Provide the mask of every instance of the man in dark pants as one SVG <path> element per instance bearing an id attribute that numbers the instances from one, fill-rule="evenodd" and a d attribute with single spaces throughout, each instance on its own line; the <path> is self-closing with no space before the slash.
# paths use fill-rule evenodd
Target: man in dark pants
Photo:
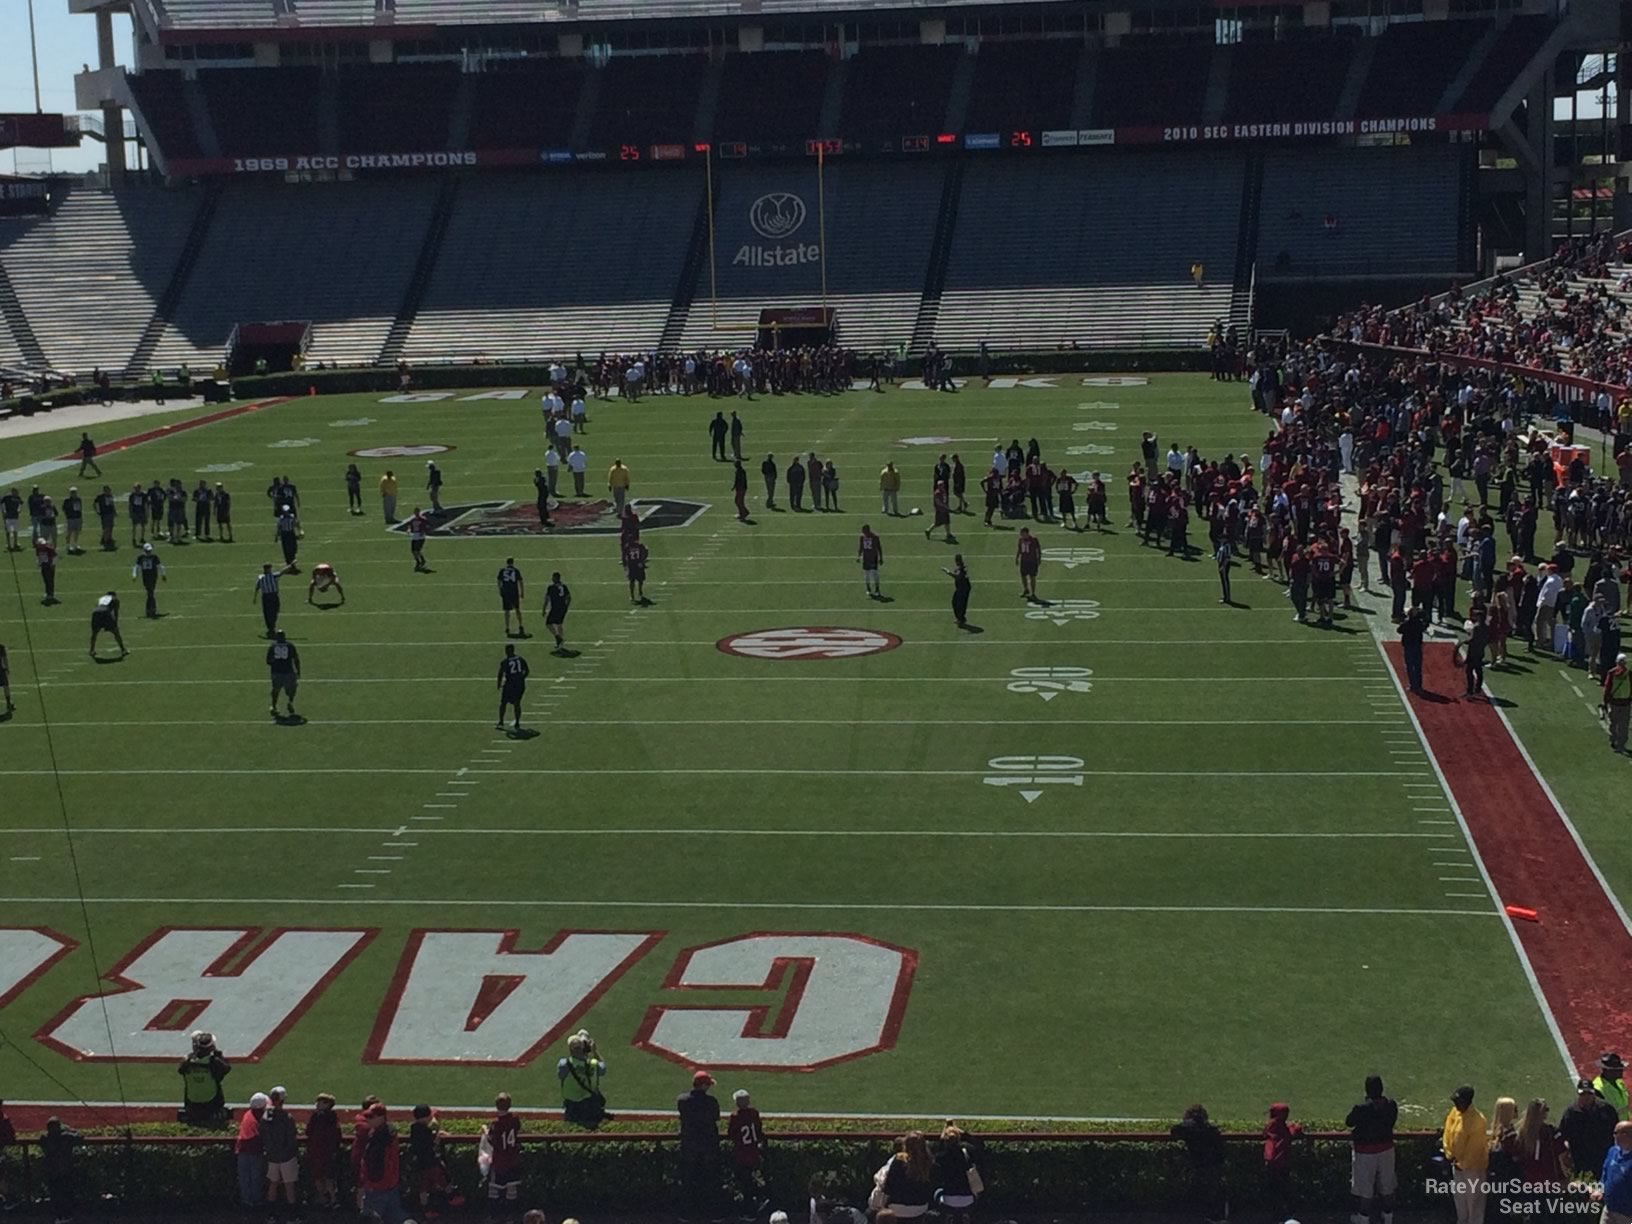
<path id="1" fill-rule="evenodd" d="M 266 627 L 265 637 L 272 638 L 275 632 L 280 611 L 279 578 L 284 571 L 275 571 L 271 563 L 264 563 L 262 572 L 257 578 L 255 586 L 255 597 L 260 605 Z"/>
<path id="2" fill-rule="evenodd" d="M 98 477 L 102 476 L 101 468 L 95 463 L 96 449 L 94 442 L 89 438 L 88 433 L 82 432 L 82 436 L 77 449 L 80 456 L 79 478 L 85 478 L 88 467 Z"/>
<path id="3" fill-rule="evenodd" d="M 143 551 L 137 556 L 132 572 L 132 576 L 141 578 L 146 594 L 145 614 L 149 619 L 157 618 L 156 585 L 160 579 L 167 581 L 164 566 L 154 551 L 151 542 L 143 545 Z"/>
<path id="4" fill-rule="evenodd" d="M 1221 592 L 1220 603 L 1228 605 L 1232 603 L 1230 577 L 1230 570 L 1233 564 L 1233 548 L 1227 539 L 1221 539 L 1214 554 L 1218 569 Z"/>
<path id="5" fill-rule="evenodd" d="M 1482 695 L 1485 655 L 1489 641 L 1489 630 L 1482 615 L 1477 615 L 1467 623 L 1469 635 L 1467 642 L 1458 646 L 1464 670 L 1466 683 L 1464 698 L 1473 699 Z"/>
<path id="6" fill-rule="evenodd" d="M 691 1091 L 677 1098 L 677 1111 L 679 1116 L 682 1195 L 682 1218 L 692 1220 L 705 1220 L 713 1217 L 720 1194 L 721 1184 L 718 1124 L 721 1114 L 719 1103 L 709 1092 L 715 1081 L 705 1070 L 694 1073 Z"/>
<path id="7" fill-rule="evenodd" d="M 742 444 L 744 427 L 737 413 L 732 411 L 729 429 L 734 461 L 742 462 Z"/>
<path id="8" fill-rule="evenodd" d="M 1597 1094 L 1591 1079 L 1581 1078 L 1577 1084 L 1575 1102 L 1563 1111 L 1558 1124 L 1558 1132 L 1568 1148 L 1573 1168 L 1583 1170 L 1601 1170 L 1609 1149 L 1613 1143 L 1614 1131 L 1619 1118 L 1615 1108 Z"/>
<path id="9" fill-rule="evenodd" d="M 952 599 L 952 607 L 957 627 L 964 628 L 967 621 L 967 612 L 972 586 L 962 554 L 955 554 L 954 559 L 954 568 L 949 570 L 943 568 L 943 572 L 952 578 L 954 583 Z"/>
<path id="10" fill-rule="evenodd" d="M 726 462 L 725 442 L 729 427 L 722 413 L 717 412 L 708 427 L 711 440 L 711 456 L 715 461 Z"/>
<path id="11" fill-rule="evenodd" d="M 548 509 L 549 494 L 548 478 L 542 469 L 535 469 L 534 482 L 537 495 L 537 510 L 541 527 L 548 528 L 551 524 Z"/>
<path id="12" fill-rule="evenodd" d="M 1421 608 L 1412 608 L 1406 615 L 1400 625 L 1402 652 L 1409 690 L 1413 693 L 1422 693 L 1424 635 L 1427 627 L 1426 615 Z M 1396 600 L 1402 599 L 1402 595 L 1396 594 Z"/>

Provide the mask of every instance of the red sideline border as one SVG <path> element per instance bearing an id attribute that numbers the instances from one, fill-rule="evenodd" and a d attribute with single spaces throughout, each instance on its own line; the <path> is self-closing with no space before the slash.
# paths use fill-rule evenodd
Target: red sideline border
<path id="1" fill-rule="evenodd" d="M 1517 905 L 1536 911 L 1539 921 L 1514 922 L 1503 913 L 1549 1011 L 1555 1033 L 1578 1071 L 1594 1067 L 1601 1052 L 1619 1048 L 1632 1024 L 1632 999 L 1625 984 L 1632 979 L 1632 933 L 1571 826 L 1498 708 L 1486 700 L 1463 700 L 1464 677 L 1449 643 L 1435 643 L 1424 646 L 1424 695 L 1410 695 L 1408 705 L 1456 807 L 1500 907 Z M 1403 655 L 1399 642 L 1387 642 L 1383 650 L 1403 688 Z"/>
<path id="2" fill-rule="evenodd" d="M 123 451 L 148 442 L 165 438 L 224 420 L 254 412 L 286 402 L 297 397 L 285 396 L 243 405 L 239 405 L 213 413 L 172 423 L 134 435 L 97 445 L 97 456 Z M 80 458 L 78 451 L 56 456 L 57 461 L 75 462 Z"/>

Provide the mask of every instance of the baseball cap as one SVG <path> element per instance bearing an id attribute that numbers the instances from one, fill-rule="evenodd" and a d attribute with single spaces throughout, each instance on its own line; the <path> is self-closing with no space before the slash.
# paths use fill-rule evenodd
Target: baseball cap
<path id="1" fill-rule="evenodd" d="M 144 543 L 143 548 L 144 552 L 151 553 L 153 550 L 153 545 L 150 543 Z"/>
<path id="2" fill-rule="evenodd" d="M 745 1101 L 750 1099 L 750 1095 L 748 1091 L 740 1088 L 733 1093 L 733 1100 L 737 1102 Z"/>
<path id="3" fill-rule="evenodd" d="M 694 1073 L 693 1082 L 693 1087 L 708 1086 L 712 1086 L 715 1082 L 712 1076 L 706 1070 L 699 1070 Z"/>
<path id="4" fill-rule="evenodd" d="M 1469 1105 L 1473 1101 L 1475 1093 L 1473 1087 L 1469 1085 L 1461 1085 L 1451 1095 L 1452 1102 L 1459 1105 Z"/>
<path id="5" fill-rule="evenodd" d="M 1576 1089 L 1578 1093 L 1596 1095 L 1596 1089 L 1591 1079 L 1584 1077 L 1577 1080 Z"/>

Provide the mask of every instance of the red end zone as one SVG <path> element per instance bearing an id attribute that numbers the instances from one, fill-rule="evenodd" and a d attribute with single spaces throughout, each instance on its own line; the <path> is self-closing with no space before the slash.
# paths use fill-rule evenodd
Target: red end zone
<path id="1" fill-rule="evenodd" d="M 1465 681 L 1448 644 L 1430 644 L 1424 651 L 1424 687 L 1430 697 L 1410 697 L 1410 706 L 1462 814 L 1501 904 L 1536 910 L 1539 921 L 1518 923 L 1513 927 L 1577 1067 L 1592 1068 L 1602 1052 L 1623 1046 L 1632 1018 L 1632 933 L 1496 709 L 1486 702 L 1459 700 Z M 1385 644 L 1387 658 L 1404 685 L 1403 659 L 1398 641 Z"/>
<path id="2" fill-rule="evenodd" d="M 182 420 L 114 441 L 97 443 L 98 456 L 125 450 L 146 443 L 286 402 L 295 397 L 286 396 L 233 407 L 199 417 Z M 75 451 L 56 457 L 60 461 L 74 462 L 80 458 L 79 453 Z"/>

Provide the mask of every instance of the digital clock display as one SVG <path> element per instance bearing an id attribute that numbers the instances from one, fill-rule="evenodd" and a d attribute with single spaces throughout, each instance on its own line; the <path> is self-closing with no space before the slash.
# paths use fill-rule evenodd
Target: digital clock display
<path id="1" fill-rule="evenodd" d="M 1010 133 L 1009 142 L 1011 148 L 1031 148 L 1033 144 L 1033 137 L 1031 132 L 1023 130 L 1017 130 Z"/>

